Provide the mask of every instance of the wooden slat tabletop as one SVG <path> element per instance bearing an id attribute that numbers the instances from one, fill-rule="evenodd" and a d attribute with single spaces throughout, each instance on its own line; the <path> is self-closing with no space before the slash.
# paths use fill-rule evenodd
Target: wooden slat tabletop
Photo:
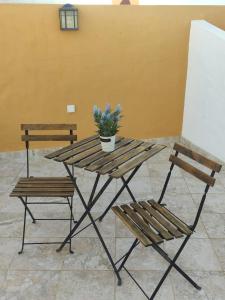
<path id="1" fill-rule="evenodd" d="M 115 150 L 108 153 L 102 151 L 99 137 L 95 135 L 58 150 L 46 155 L 46 158 L 65 163 L 69 165 L 73 165 L 76 167 L 83 168 L 91 172 L 97 172 L 102 175 L 107 174 L 114 178 L 119 178 L 141 164 L 145 161 L 165 148 L 167 146 L 161 145 L 156 145 L 152 143 L 130 138 L 125 138 L 118 136 L 116 140 Z"/>

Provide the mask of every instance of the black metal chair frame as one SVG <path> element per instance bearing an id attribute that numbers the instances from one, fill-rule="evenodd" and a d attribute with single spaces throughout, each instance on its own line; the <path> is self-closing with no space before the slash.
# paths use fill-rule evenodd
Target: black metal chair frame
<path id="1" fill-rule="evenodd" d="M 43 201 L 28 201 L 28 197 L 18 197 L 24 206 L 23 232 L 22 235 L 22 243 L 21 250 L 17 253 L 22 255 L 25 245 L 56 244 L 61 244 L 61 242 L 25 242 L 26 225 L 27 213 L 29 214 L 34 224 L 38 221 L 70 221 L 69 230 L 71 231 L 73 223 L 76 223 L 73 213 L 73 197 L 66 197 L 67 202 L 63 201 L 61 202 L 57 201 L 53 202 L 53 201 L 49 202 Z M 70 212 L 70 218 L 36 218 L 32 213 L 28 205 L 38 205 L 68 205 Z M 29 145 L 30 141 L 25 139 L 26 153 L 26 177 L 29 178 L 34 176 L 30 176 L 30 172 L 29 149 Z M 44 129 L 33 129 L 32 127 L 38 125 L 44 126 L 48 126 L 50 128 L 47 130 L 61 130 L 60 126 L 70 126 L 70 124 L 31 124 L 32 130 L 38 130 L 42 131 Z M 22 124 L 20 129 L 25 131 L 25 136 L 29 137 L 29 129 L 24 129 L 30 126 L 27 124 Z M 71 239 L 66 243 L 69 244 L 69 251 L 72 255 L 74 253 L 72 250 L 72 243 Z M 74 137 L 73 133 L 73 129 L 69 129 L 69 135 L 71 138 Z M 74 179 L 74 167 L 72 165 L 72 175 Z M 70 138 L 70 144 L 73 144 L 74 140 Z M 40 138 L 39 141 L 49 141 L 46 139 L 42 140 Z M 55 140 L 61 141 L 60 138 Z M 76 124 L 71 124 L 74 125 Z M 22 139 L 23 141 L 23 136 Z"/>
<path id="2" fill-rule="evenodd" d="M 170 258 L 168 254 L 157 244 L 153 242 L 151 246 L 169 263 L 169 265 L 161 279 L 153 292 L 151 296 L 148 296 L 146 292 L 133 276 L 130 272 L 125 266 L 125 264 L 131 254 L 135 248 L 139 245 L 140 241 L 136 238 L 127 253 L 120 258 L 115 264 L 116 265 L 120 264 L 117 269 L 119 273 L 123 268 L 131 278 L 146 297 L 146 298 L 150 300 L 154 299 L 157 293 L 173 267 L 191 284 L 198 290 L 201 290 L 201 287 L 176 264 L 176 262 L 183 250 L 186 245 L 192 234 L 189 235 L 187 235 L 174 257 Z M 192 232 L 194 232 L 199 220 L 205 201 L 210 185 L 206 184 L 203 195 L 200 202 L 194 221 L 192 225 L 188 226 Z M 174 162 L 172 162 L 163 187 L 161 194 L 157 203 L 162 205 L 160 206 L 166 206 L 166 203 L 161 203 L 164 197 L 174 166 Z M 214 178 L 215 170 L 212 170 L 210 177 Z M 175 153 L 175 157 L 177 157 L 179 153 L 177 150 Z M 195 157 L 189 157 L 195 160 Z M 219 172 L 221 168 L 221 165 L 218 171 Z M 143 231 L 140 227 L 139 230 Z M 202 161 L 197 161 L 200 163 Z"/>

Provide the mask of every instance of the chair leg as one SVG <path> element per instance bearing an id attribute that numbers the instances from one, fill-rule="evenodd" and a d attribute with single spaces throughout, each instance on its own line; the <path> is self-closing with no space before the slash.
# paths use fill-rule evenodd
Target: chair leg
<path id="1" fill-rule="evenodd" d="M 201 290 L 201 287 L 197 285 L 197 283 L 190 278 L 174 261 L 175 257 L 174 257 L 173 261 L 172 258 L 171 260 L 167 253 L 163 250 L 157 245 L 153 245 L 153 248 L 173 267 L 187 280 L 193 285 L 196 289 Z M 179 249 L 177 253 L 178 255 L 178 257 L 186 244 L 190 237 L 191 236 L 187 236 L 186 238 Z M 180 253 L 178 253 L 179 252 L 180 250 Z"/>
<path id="2" fill-rule="evenodd" d="M 131 254 L 134 249 L 139 243 L 138 239 L 135 239 L 135 240 L 129 250 L 125 255 L 123 259 L 121 264 L 120 265 L 118 269 L 118 272 L 122 271 L 121 270 L 124 266 L 127 260 Z M 119 259 L 116 264 L 120 261 Z"/>
<path id="3" fill-rule="evenodd" d="M 70 233 L 72 229 L 73 219 L 74 221 L 73 210 L 73 197 L 71 197 L 71 202 L 69 202 L 70 211 Z M 70 238 L 69 243 L 69 250 L 70 254 L 73 254 L 74 252 L 72 249 L 72 238 Z M 69 199 L 67 200 L 69 201 Z"/>
<path id="4" fill-rule="evenodd" d="M 19 197 L 19 198 L 28 212 L 30 216 L 32 219 L 32 223 L 36 223 L 36 221 L 28 206 L 27 207 L 27 197 L 25 197 L 26 200 L 24 201 L 25 200 L 21 197 Z"/>
<path id="5" fill-rule="evenodd" d="M 26 220 L 27 204 L 27 198 L 26 196 L 24 203 L 24 208 L 25 206 L 24 215 L 24 221 L 23 228 L 22 243 L 21 249 L 18 253 L 18 254 L 22 254 L 23 253 L 24 245 L 25 236 Z"/>
<path id="6" fill-rule="evenodd" d="M 190 277 L 175 264 L 176 261 L 180 255 L 190 237 L 191 236 L 187 236 L 174 257 L 171 261 L 169 266 L 165 272 L 163 276 L 155 289 L 150 298 L 150 300 L 154 299 L 155 296 L 163 283 L 168 275 L 172 268 L 173 267 L 175 267 L 180 274 L 186 278 L 196 289 L 201 290 L 201 287 L 196 284 Z M 176 266 L 178 267 L 177 269 Z M 179 271 L 181 270 L 182 272 Z"/>
<path id="7" fill-rule="evenodd" d="M 148 297 L 146 293 L 143 289 L 130 273 L 124 266 L 128 258 L 134 249 L 138 244 L 137 239 L 134 241 L 131 247 L 127 253 L 120 259 L 116 262 L 116 264 L 123 259 L 121 264 L 118 270 L 119 272 L 123 268 L 134 281 L 139 288 L 149 300 L 153 300 L 169 273 L 173 267 L 187 280 L 198 290 L 201 290 L 201 287 L 183 271 L 176 263 L 177 260 L 184 248 L 190 237 L 191 236 L 187 236 L 178 250 L 176 254 L 173 259 L 170 259 L 167 253 L 162 250 L 157 244 L 153 244 L 152 246 L 168 263 L 169 261 L 169 265 L 157 286 L 150 297 Z"/>

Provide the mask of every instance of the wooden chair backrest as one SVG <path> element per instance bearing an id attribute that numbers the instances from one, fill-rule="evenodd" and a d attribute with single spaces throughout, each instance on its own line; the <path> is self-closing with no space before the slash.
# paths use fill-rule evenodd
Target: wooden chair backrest
<path id="1" fill-rule="evenodd" d="M 73 131 L 77 129 L 77 125 L 75 124 L 21 124 L 21 130 L 25 130 L 25 134 L 21 136 L 22 142 L 23 140 L 26 144 L 27 149 L 29 146 L 29 142 L 40 141 L 68 141 L 72 143 L 77 140 L 77 135 L 73 135 Z M 67 135 L 66 133 L 62 134 L 47 135 L 41 134 L 30 134 L 29 130 L 30 131 L 43 131 L 50 130 L 68 130 L 69 132 Z"/>
<path id="2" fill-rule="evenodd" d="M 180 153 L 188 157 L 211 170 L 213 175 L 214 175 L 215 172 L 220 172 L 222 165 L 210 159 L 209 159 L 202 155 L 185 147 L 185 146 L 175 143 L 173 148 L 176 152 L 176 154 L 170 156 L 169 160 L 175 165 L 199 179 L 205 183 L 210 186 L 213 186 L 215 183 L 215 178 L 211 175 L 209 175 L 206 173 L 193 166 L 179 157 L 177 156 L 179 152 Z"/>
<path id="3" fill-rule="evenodd" d="M 24 141 L 26 146 L 26 150 L 27 172 L 27 176 L 28 178 L 30 173 L 29 160 L 29 144 L 30 142 L 39 141 L 67 141 L 71 144 L 75 141 L 77 140 L 77 135 L 73 135 L 73 131 L 77 129 L 77 125 L 75 124 L 21 124 L 21 130 L 24 130 L 25 132 L 26 133 L 21 136 L 22 141 Z M 59 131 L 63 131 L 67 130 L 68 132 L 69 133 L 51 135 L 41 134 L 30 134 L 30 131 L 43 131 L 47 131 L 55 130 Z"/>

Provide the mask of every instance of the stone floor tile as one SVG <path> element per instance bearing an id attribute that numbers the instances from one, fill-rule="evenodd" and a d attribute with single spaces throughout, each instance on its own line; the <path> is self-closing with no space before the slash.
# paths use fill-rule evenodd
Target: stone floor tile
<path id="1" fill-rule="evenodd" d="M 5 192 L 10 193 L 14 187 L 17 181 L 17 178 L 16 177 L 8 176 L 9 177 L 0 176 L 0 184 L 1 182 L 0 188 L 0 192 Z"/>
<path id="2" fill-rule="evenodd" d="M 115 205 L 118 205 L 126 203 L 132 203 L 133 201 L 130 195 L 127 190 L 124 190 L 116 202 Z M 136 201 L 149 200 L 153 199 L 153 197 L 152 192 L 149 192 L 145 193 L 134 193 L 134 194 Z"/>
<path id="3" fill-rule="evenodd" d="M 22 235 L 23 221 L 23 217 L 21 213 L 8 213 L 0 212 L 0 238 L 7 237 L 21 237 Z"/>
<path id="4" fill-rule="evenodd" d="M 101 195 L 92 209 L 92 212 L 97 212 L 100 214 L 104 212 L 104 211 L 115 197 L 115 193 L 108 193 L 106 192 Z M 79 197 L 75 193 L 74 200 L 74 210 L 77 212 L 82 212 L 84 211 L 84 207 Z M 90 196 L 90 193 L 83 193 L 83 197 L 87 203 Z M 124 194 L 123 192 L 116 202 L 115 205 L 117 204 Z M 130 201 L 132 201 L 130 197 L 129 196 Z"/>
<path id="5" fill-rule="evenodd" d="M 152 194 L 151 181 L 149 177 L 145 176 L 146 177 L 135 177 L 130 181 L 129 186 L 130 190 L 131 190 L 135 197 L 137 197 L 139 193 L 147 193 Z M 117 192 L 122 186 L 122 181 L 117 180 Z"/>
<path id="6" fill-rule="evenodd" d="M 24 252 L 20 255 L 16 253 L 13 258 L 10 265 L 10 270 L 42 270 L 61 270 L 62 264 L 66 253 L 68 253 L 68 245 L 62 252 L 58 253 L 56 251 L 58 245 L 25 245 Z M 61 242 L 61 239 L 41 239 L 35 238 L 35 242 L 48 242 L 57 241 Z M 15 250 L 19 251 L 21 247 L 21 242 L 14 246 Z M 31 240 L 34 241 L 34 239 Z"/>
<path id="7" fill-rule="evenodd" d="M 96 221 L 96 224 L 99 230 L 103 237 L 115 237 L 115 218 L 116 218 L 113 212 L 110 210 L 105 217 L 102 222 L 98 221 Z M 78 237 L 97 237 L 97 234 L 93 226 L 94 225 L 91 225 L 83 231 L 78 234 Z M 88 216 L 84 219 L 84 220 L 78 231 L 82 229 L 84 227 L 91 223 L 91 222 Z M 94 212 L 93 212 L 92 215 L 94 219 L 96 219 L 102 214 Z M 80 220 L 79 219 L 81 215 L 80 213 L 77 213 L 75 214 L 76 220 Z"/>
<path id="8" fill-rule="evenodd" d="M 187 185 L 184 179 L 182 178 L 175 178 L 171 177 L 171 179 L 167 187 L 167 193 L 168 193 L 186 194 L 190 192 L 189 191 L 187 187 Z M 165 178 L 161 177 L 159 177 L 155 178 L 153 177 L 149 179 L 151 179 L 152 191 L 155 199 L 157 199 L 161 193 L 162 190 L 165 182 Z"/>
<path id="9" fill-rule="evenodd" d="M 197 179 L 190 175 L 186 175 L 188 176 L 184 176 L 185 181 L 188 187 L 190 193 L 199 193 L 203 194 L 204 190 L 206 186 L 207 185 L 203 182 Z M 225 188 L 222 184 L 219 179 L 217 179 L 215 184 L 214 187 L 209 189 L 208 193 L 211 194 L 215 194 L 220 193 L 224 194 L 225 192 Z"/>
<path id="10" fill-rule="evenodd" d="M 134 282 L 128 275 L 125 271 L 121 271 L 122 282 L 122 286 L 116 286 L 116 300 L 122 300 L 126 299 L 133 300 L 145 300 L 146 298 L 144 295 Z M 159 281 L 163 275 L 163 272 L 159 271 L 131 271 L 131 273 L 147 294 L 149 297 L 156 287 Z M 168 277 L 157 294 L 155 298 L 157 300 L 174 300 L 174 297 L 171 283 Z"/>
<path id="11" fill-rule="evenodd" d="M 224 213 L 225 215 L 225 207 L 224 194 L 218 194 L 214 193 L 212 194 L 208 194 L 204 204 L 203 212 L 212 213 Z M 200 203 L 200 199 L 201 201 L 202 194 L 192 194 L 192 197 L 197 207 Z"/>
<path id="12" fill-rule="evenodd" d="M 77 238 L 73 240 L 72 248 L 75 254 L 64 253 L 63 265 L 62 269 L 65 270 L 107 270 L 111 269 L 111 265 L 101 243 L 98 238 Z M 104 238 L 107 247 L 114 260 L 115 257 L 115 239 Z"/>
<path id="13" fill-rule="evenodd" d="M 79 177 L 77 183 L 80 190 L 82 194 L 85 193 L 89 193 L 89 196 L 91 192 L 95 181 L 95 178 L 89 177 L 85 176 L 87 177 L 82 177 L 80 180 Z M 115 193 L 116 191 L 116 180 L 113 180 L 108 186 L 105 191 L 106 192 Z M 108 178 L 108 176 L 102 176 L 104 177 L 100 177 L 96 191 L 97 192 L 100 190 L 107 180 Z"/>
<path id="14" fill-rule="evenodd" d="M 165 203 L 167 208 L 176 214 L 180 214 L 182 216 L 180 217 L 185 217 L 186 214 L 193 214 L 193 216 L 195 215 L 197 211 L 197 207 L 194 202 L 190 194 L 186 193 L 171 193 L 167 192 L 164 196 L 162 203 Z"/>
<path id="15" fill-rule="evenodd" d="M 0 299 L 4 300 L 6 297 L 6 284 L 7 274 L 7 270 L 0 270 Z"/>
<path id="16" fill-rule="evenodd" d="M 56 300 L 87 300 L 91 299 L 94 300 L 114 300 L 114 281 L 115 281 L 113 272 L 109 271 L 93 271 L 87 270 L 89 271 L 62 271 L 61 273 Z"/>
<path id="17" fill-rule="evenodd" d="M 190 277 L 200 286 L 202 287 L 202 290 L 196 290 L 188 281 L 181 277 L 182 276 L 178 273 L 174 271 L 171 275 L 171 280 L 174 290 L 175 300 L 225 300 L 225 277 L 223 272 L 202 272 L 198 271 L 192 272 L 187 272 Z"/>
<path id="18" fill-rule="evenodd" d="M 9 267 L 15 255 L 17 255 L 19 250 L 20 250 L 21 244 L 21 239 L 11 238 L 0 238 L 0 270 L 7 270 Z"/>
<path id="19" fill-rule="evenodd" d="M 54 271 L 9 271 L 7 277 L 7 286 L 5 294 L 7 300 L 37 300 L 41 299 L 46 300 L 56 300 L 56 295 L 58 283 L 60 276 L 60 272 Z"/>
<path id="20" fill-rule="evenodd" d="M 134 238 L 134 236 L 131 232 L 124 224 L 119 218 L 116 218 L 116 225 L 115 234 L 117 238 L 128 238 L 126 237 Z"/>
<path id="21" fill-rule="evenodd" d="M 21 171 L 24 167 L 24 163 L 22 162 L 18 162 L 7 160 L 3 162 L 0 162 L 0 164 L 1 176 L 8 177 L 17 177 Z"/>
<path id="22" fill-rule="evenodd" d="M 171 164 L 172 163 L 168 161 L 163 163 L 161 161 L 157 163 L 151 163 L 151 159 L 149 162 L 149 173 L 150 177 L 159 177 L 166 178 L 167 175 L 169 171 Z M 178 167 L 174 167 L 172 174 L 173 177 L 183 177 L 182 173 Z"/>
<path id="23" fill-rule="evenodd" d="M 210 238 L 225 238 L 225 214 L 206 213 L 203 212 L 201 218 L 208 234 Z"/>
<path id="24" fill-rule="evenodd" d="M 217 256 L 219 260 L 223 270 L 225 271 L 225 239 L 211 239 L 212 244 Z"/>
<path id="25" fill-rule="evenodd" d="M 63 239 L 69 234 L 70 230 L 70 221 L 68 220 L 64 221 L 60 220 L 53 220 L 49 221 L 43 220 L 39 220 L 34 224 L 31 222 L 27 225 L 26 230 L 26 238 L 28 239 L 43 238 L 53 237 Z M 47 217 L 51 218 L 55 217 L 54 215 L 50 214 L 49 213 Z M 63 216 L 65 217 L 69 217 L 68 214 L 67 216 Z M 21 230 L 22 232 L 22 228 L 21 226 Z"/>
<path id="26" fill-rule="evenodd" d="M 152 163 L 159 163 L 157 162 L 163 163 L 168 161 L 169 159 L 170 153 L 171 155 L 172 149 L 169 147 L 168 147 L 164 149 L 163 150 L 152 157 L 147 161 L 147 162 L 150 167 Z"/>
<path id="27" fill-rule="evenodd" d="M 138 170 L 135 174 L 134 176 L 137 177 L 144 177 L 149 176 L 149 164 L 148 166 L 147 161 L 145 161 Z M 132 169 L 131 171 L 125 174 L 124 177 L 127 178 L 128 178 L 133 171 Z M 119 181 L 121 181 L 120 179 Z"/>
<path id="28" fill-rule="evenodd" d="M 222 269 L 215 252 L 209 239 L 205 239 L 191 238 L 186 245 L 180 256 L 177 261 L 179 266 L 186 270 L 195 271 L 221 271 Z M 174 257 L 180 246 L 182 242 L 182 239 L 178 239 L 165 243 L 165 250 L 169 255 L 170 257 Z"/>
<path id="29" fill-rule="evenodd" d="M 23 207 L 24 207 L 19 199 L 14 197 L 9 197 L 9 192 L 0 192 L 0 213 L 20 213 L 22 214 L 24 210 Z"/>
<path id="30" fill-rule="evenodd" d="M 128 260 L 126 264 L 127 268 L 130 270 L 165 270 L 168 264 L 165 261 L 157 252 L 150 247 L 144 247 L 143 245 L 139 244 L 134 250 Z M 121 258 L 130 248 L 134 240 L 134 238 L 117 238 L 116 241 L 116 258 L 117 260 Z M 163 249 L 163 244 L 162 247 Z"/>

